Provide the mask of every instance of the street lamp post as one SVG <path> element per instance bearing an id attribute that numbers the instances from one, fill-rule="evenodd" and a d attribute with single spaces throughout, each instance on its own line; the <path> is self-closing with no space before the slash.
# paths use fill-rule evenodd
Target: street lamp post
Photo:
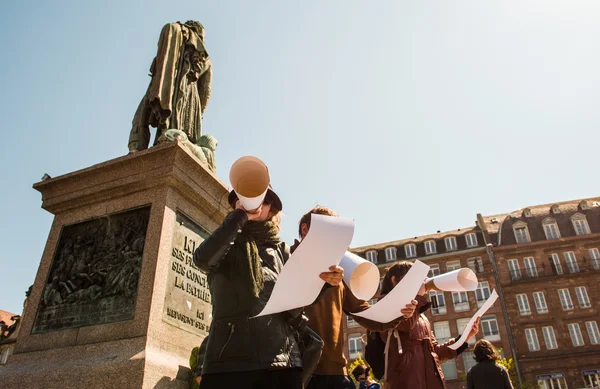
<path id="1" fill-rule="evenodd" d="M 503 293 L 493 249 L 492 243 L 487 243 L 486 248 L 487 253 L 489 258 L 492 265 L 492 269 L 498 293 L 505 324 L 507 328 L 509 343 L 517 374 L 517 378 L 519 383 L 520 388 L 523 388 L 523 384 L 521 376 L 520 369 L 517 356 L 515 344 L 507 311 L 504 300 Z"/>

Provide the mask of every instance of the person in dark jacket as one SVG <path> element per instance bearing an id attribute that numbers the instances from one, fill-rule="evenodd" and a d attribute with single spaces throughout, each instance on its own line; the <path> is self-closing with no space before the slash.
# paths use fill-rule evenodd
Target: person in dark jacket
<path id="1" fill-rule="evenodd" d="M 234 209 L 223 222 L 194 252 L 194 264 L 207 273 L 213 306 L 212 321 L 202 368 L 201 389 L 256 388 L 283 388 L 298 389 L 302 387 L 300 350 L 290 323 L 290 316 L 288 312 L 252 318 L 261 312 L 270 297 L 278 276 L 289 256 L 289 247 L 279 239 L 279 214 L 282 209 L 282 202 L 273 190 L 269 187 L 262 206 L 255 212 L 251 213 L 244 210 L 233 191 L 229 194 L 229 203 Z M 339 285 L 343 276 L 343 269 L 332 265 L 330 272 L 322 273 L 321 278 L 332 285 Z"/>
<path id="2" fill-rule="evenodd" d="M 475 344 L 474 351 L 474 358 L 478 363 L 470 369 L 467 375 L 467 389 L 513 389 L 509 374 L 505 367 L 498 364 L 495 362 L 501 358 L 494 346 L 488 340 L 482 339 Z"/>
<path id="3" fill-rule="evenodd" d="M 459 337 L 450 340 L 442 344 L 437 341 L 427 317 L 422 313 L 431 307 L 425 296 L 426 292 L 424 284 L 416 297 L 417 303 L 417 313 L 398 324 L 395 329 L 380 333 L 383 340 L 386 344 L 386 367 L 384 388 L 389 389 L 446 389 L 441 363 L 456 357 L 469 347 L 466 342 L 456 350 L 449 348 Z M 409 271 L 413 264 L 407 261 L 402 261 L 389 268 L 382 282 L 381 294 L 385 295 L 393 289 Z M 479 318 L 474 324 L 468 336 L 468 340 L 476 335 L 479 329 Z"/>

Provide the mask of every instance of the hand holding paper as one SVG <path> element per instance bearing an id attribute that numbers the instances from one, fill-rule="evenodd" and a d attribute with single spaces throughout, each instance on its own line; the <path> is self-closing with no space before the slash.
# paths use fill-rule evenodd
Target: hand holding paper
<path id="1" fill-rule="evenodd" d="M 411 303 L 421 287 L 430 267 L 418 260 L 416 260 L 412 267 L 399 283 L 396 285 L 392 291 L 374 305 L 364 311 L 356 313 L 352 313 L 352 315 L 362 317 L 382 323 L 387 323 L 392 321 L 398 317 L 401 310 Z"/>
<path id="2" fill-rule="evenodd" d="M 493 290 L 493 291 L 488 299 L 476 313 L 471 319 L 465 328 L 461 336 L 458 341 L 448 347 L 454 350 L 458 349 L 468 339 L 470 334 L 473 329 L 473 324 L 477 321 L 491 308 L 498 297 L 497 291 Z"/>
<path id="3" fill-rule="evenodd" d="M 331 265 L 338 265 L 351 242 L 354 229 L 354 223 L 352 219 L 319 215 L 312 214 L 311 219 L 311 227 L 308 233 L 301 243 L 288 260 L 279 275 L 268 302 L 258 316 L 268 315 L 306 306 L 312 304 L 317 297 L 325 281 L 320 278 L 320 274 L 327 271 Z"/>

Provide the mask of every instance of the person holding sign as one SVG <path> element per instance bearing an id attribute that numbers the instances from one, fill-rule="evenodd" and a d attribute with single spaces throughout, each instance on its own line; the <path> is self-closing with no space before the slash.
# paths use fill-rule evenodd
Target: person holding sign
<path id="1" fill-rule="evenodd" d="M 330 286 L 328 291 L 322 294 L 322 298 L 310 306 L 305 308 L 305 314 L 308 318 L 307 325 L 323 339 L 324 347 L 320 360 L 314 371 L 314 375 L 308 385 L 308 389 L 355 389 L 354 383 L 348 376 L 346 359 L 343 352 L 343 313 L 347 314 L 364 311 L 370 307 L 367 301 L 356 298 L 346 283 L 342 282 L 335 286 Z M 413 316 L 418 301 L 413 301 L 414 304 L 410 304 L 398 312 L 398 318 L 390 323 L 380 323 L 357 316 L 353 316 L 357 323 L 368 329 L 375 331 L 381 331 L 395 327 L 403 318 Z M 314 214 L 338 217 L 337 213 L 330 209 L 322 206 L 317 206 L 303 216 L 299 223 L 299 234 L 301 239 L 305 238 L 309 231 L 311 222 L 311 215 Z M 302 242 L 296 241 L 292 250 L 299 246 Z"/>
<path id="2" fill-rule="evenodd" d="M 426 291 L 424 283 L 416 297 L 418 314 L 400 322 L 394 329 L 380 333 L 382 340 L 386 342 L 385 389 L 445 389 L 444 376 L 440 364 L 447 360 L 454 358 L 468 348 L 468 344 L 464 344 L 455 351 L 449 348 L 458 338 L 450 340 L 442 344 L 438 343 L 431 329 L 430 323 L 423 313 L 429 308 L 430 304 L 425 297 Z M 409 271 L 413 264 L 407 260 L 396 264 L 389 268 L 382 282 L 381 293 L 382 297 L 391 291 Z M 472 338 L 479 332 L 479 318 L 474 323 L 468 338 Z"/>
<path id="3" fill-rule="evenodd" d="M 286 312 L 254 318 L 264 307 L 269 298 L 283 266 L 289 256 L 289 247 L 279 239 L 279 215 L 282 209 L 282 202 L 270 186 L 258 208 L 250 212 L 243 208 L 234 190 L 229 194 L 229 203 L 234 209 L 223 222 L 194 252 L 194 263 L 202 270 L 207 272 L 213 307 L 213 317 L 202 368 L 201 389 L 276 388 L 302 389 L 302 364 L 299 346 L 294 335 L 295 331 L 290 324 L 290 314 Z M 344 272 L 335 268 L 321 275 L 322 279 L 332 285 L 339 285 Z"/>

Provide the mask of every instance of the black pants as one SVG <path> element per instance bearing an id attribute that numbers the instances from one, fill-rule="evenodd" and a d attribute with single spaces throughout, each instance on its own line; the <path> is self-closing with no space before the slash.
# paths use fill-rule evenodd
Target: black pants
<path id="1" fill-rule="evenodd" d="M 269 370 L 263 370 L 244 372 L 235 372 L 208 374 L 203 375 L 200 385 L 200 389 L 295 389 L 302 389 L 301 373 L 301 369 L 297 368 L 285 368 L 287 369 Z"/>
<path id="2" fill-rule="evenodd" d="M 355 389 L 356 387 L 350 378 L 342 375 L 337 376 L 329 375 L 314 375 L 308 385 L 308 389 Z"/>

